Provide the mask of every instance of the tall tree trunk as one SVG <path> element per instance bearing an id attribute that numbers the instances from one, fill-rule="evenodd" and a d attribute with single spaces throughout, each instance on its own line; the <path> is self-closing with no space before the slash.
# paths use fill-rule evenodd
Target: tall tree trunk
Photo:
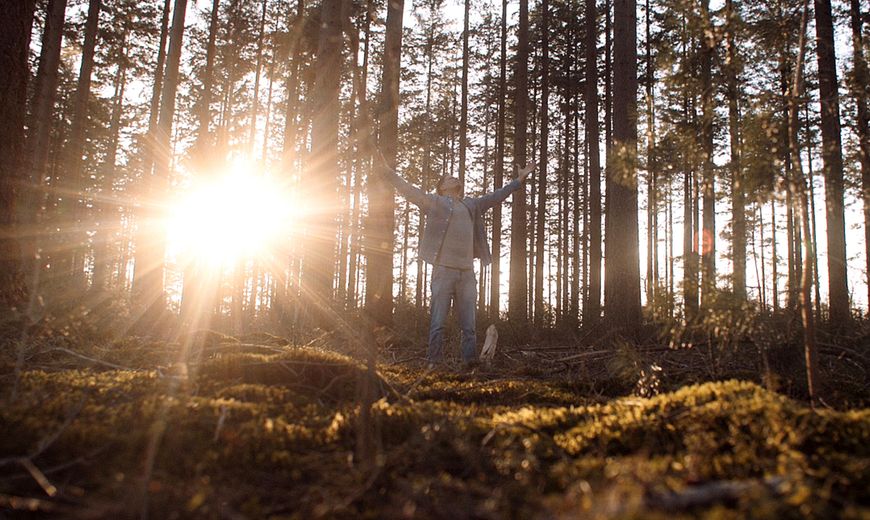
<path id="1" fill-rule="evenodd" d="M 536 235 L 535 251 L 534 302 L 534 325 L 542 326 L 544 306 L 543 300 L 545 232 L 546 212 L 547 170 L 549 130 L 549 36 L 548 32 L 549 12 L 548 0 L 542 0 L 541 9 L 541 61 L 540 152 L 538 172 Z"/>
<path id="2" fill-rule="evenodd" d="M 3 29 L 0 33 L 0 79 L 0 135 L 4 136 L 0 141 L 0 309 L 20 309 L 27 301 L 27 292 L 21 260 L 21 249 L 16 230 L 23 212 L 29 212 L 33 208 L 21 207 L 19 199 L 19 187 L 24 183 L 26 176 L 23 163 L 25 111 L 27 95 L 27 83 L 29 75 L 28 57 L 34 10 L 34 0 L 23 0 L 8 3 L 5 7 Z"/>
<path id="3" fill-rule="evenodd" d="M 152 225 L 149 214 L 150 194 L 154 156 L 153 151 L 159 113 L 163 82 L 166 54 L 166 45 L 169 33 L 169 19 L 171 0 L 165 0 L 162 13 L 160 38 L 149 107 L 149 120 L 146 138 L 146 151 L 141 183 L 139 187 L 139 206 L 135 211 L 136 229 L 134 239 L 134 267 L 132 288 L 133 298 L 141 307 L 145 304 L 140 300 L 138 292 L 141 287 L 141 278 L 147 270 L 142 266 L 149 265 L 152 269 L 154 259 L 148 243 L 151 239 Z"/>
<path id="4" fill-rule="evenodd" d="M 808 168 L 807 183 L 807 187 L 810 207 L 809 212 L 811 231 L 811 242 L 813 257 L 813 277 L 815 316 L 816 323 L 821 320 L 821 301 L 818 262 L 818 247 L 816 215 L 815 194 L 814 184 L 815 182 L 815 175 L 813 167 L 813 141 L 811 138 L 807 140 L 807 163 Z M 811 125 L 809 113 L 809 103 L 803 103 L 804 113 L 804 126 L 806 134 L 811 135 Z M 801 95 L 806 96 L 806 83 L 802 81 L 804 91 Z"/>
<path id="5" fill-rule="evenodd" d="M 738 15 L 734 10 L 733 0 L 726 0 L 726 53 L 724 70 L 726 77 L 729 119 L 730 155 L 729 169 L 731 174 L 732 230 L 732 259 L 733 265 L 732 290 L 737 299 L 742 300 L 746 298 L 746 228 L 745 189 L 741 165 L 741 150 L 739 104 L 739 92 L 737 83 L 738 59 L 735 36 Z"/>
<path id="6" fill-rule="evenodd" d="M 864 52 L 862 15 L 859 0 L 850 0 L 850 14 L 852 33 L 853 57 L 853 73 L 850 84 L 857 108 L 856 126 L 859 142 L 858 153 L 861 167 L 863 209 L 864 211 L 866 276 L 868 295 L 868 305 L 870 305 L 870 128 L 870 112 L 868 112 L 868 89 L 870 89 L 870 77 Z"/>
<path id="7" fill-rule="evenodd" d="M 253 152 L 256 136 L 257 121 L 259 112 L 259 96 L 261 76 L 265 29 L 265 25 L 267 10 L 267 1 L 263 0 L 259 28 L 257 43 L 257 50 L 255 68 L 255 77 L 253 89 L 253 100 L 251 105 L 248 142 L 249 155 L 253 156 Z"/>
<path id="8" fill-rule="evenodd" d="M 609 327 L 613 330 L 620 330 L 631 336 L 637 332 L 641 322 L 640 277 L 639 268 L 637 170 L 637 33 L 636 0 L 615 0 L 614 5 L 614 80 L 613 147 L 608 154 L 607 183 L 607 214 L 605 234 L 606 257 L 605 284 L 605 314 Z"/>
<path id="9" fill-rule="evenodd" d="M 206 51 L 206 64 L 202 76 L 203 83 L 197 113 L 198 129 L 197 127 L 196 147 L 204 158 L 209 154 L 208 149 L 212 144 L 209 131 L 211 120 L 211 113 L 210 109 L 214 77 L 214 64 L 216 52 L 216 39 L 217 35 L 220 5 L 220 0 L 213 0 L 210 16 L 209 30 Z"/>
<path id="10" fill-rule="evenodd" d="M 184 24 L 187 7 L 187 0 L 176 0 L 174 5 L 164 81 L 162 91 L 159 114 L 155 130 L 152 161 L 155 166 L 154 174 L 150 181 L 149 200 L 162 200 L 169 188 L 171 151 L 170 141 L 175 110 L 175 104 L 178 85 L 180 60 L 183 40 Z M 145 328 L 155 324 L 165 310 L 164 277 L 165 237 L 164 232 L 159 225 L 155 225 L 158 215 L 153 214 L 154 210 L 150 209 L 146 219 L 140 221 L 140 226 L 145 226 L 145 230 L 148 235 L 145 243 L 137 243 L 137 255 L 134 276 L 134 296 L 139 306 L 145 310 L 142 323 Z"/>
<path id="11" fill-rule="evenodd" d="M 569 31 L 569 43 L 567 51 L 566 77 L 573 79 L 566 89 L 567 104 L 566 111 L 567 124 L 571 129 L 573 138 L 571 154 L 572 180 L 572 243 L 571 258 L 572 264 L 570 314 L 567 325 L 572 333 L 579 327 L 581 279 L 585 273 L 585 252 L 581 261 L 581 242 L 586 249 L 585 234 L 589 224 L 585 221 L 586 210 L 581 205 L 580 192 L 586 193 L 586 181 L 589 175 L 584 175 L 581 182 L 579 158 L 581 142 L 579 134 L 579 126 L 580 112 L 577 100 L 579 73 L 576 69 L 578 56 L 576 48 L 578 44 L 577 27 L 573 25 Z M 580 234 L 580 221 L 583 220 L 584 235 Z M 578 4 L 572 3 L 573 11 L 575 15 L 579 14 L 576 10 Z"/>
<path id="12" fill-rule="evenodd" d="M 369 179 L 369 220 L 366 229 L 367 236 L 366 307 L 375 321 L 382 324 L 392 323 L 392 258 L 394 238 L 394 200 L 393 191 L 381 174 Z M 399 90 L 404 0 L 389 0 L 387 4 L 387 11 L 382 78 L 382 88 L 378 121 L 379 147 L 384 157 L 390 164 L 375 163 L 373 170 L 378 172 L 395 165 L 397 153 Z"/>
<path id="13" fill-rule="evenodd" d="M 844 205 L 843 161 L 842 157 L 837 75 L 832 15 L 830 0 L 814 0 L 815 7 L 816 39 L 821 110 L 821 127 L 825 173 L 826 208 L 830 322 L 834 328 L 844 327 L 850 320 L 849 299 L 847 281 Z"/>
<path id="14" fill-rule="evenodd" d="M 698 281 L 697 233 L 695 224 L 697 220 L 698 206 L 694 191 L 696 183 L 694 165 L 684 160 L 684 187 L 683 258 L 683 271 L 684 275 L 683 286 L 685 320 L 692 321 L 697 315 L 699 306 L 698 297 L 699 288 Z M 694 110 L 691 106 L 690 95 L 687 88 L 683 88 L 683 102 L 683 120 L 686 125 L 694 125 L 693 114 Z M 683 17 L 681 58 L 684 64 L 689 62 L 688 50 L 689 40 L 687 33 L 687 22 Z"/>
<path id="15" fill-rule="evenodd" d="M 600 318 L 601 288 L 601 259 L 602 255 L 601 244 L 601 173 L 599 143 L 598 94 L 597 30 L 596 0 L 586 0 L 585 47 L 586 58 L 585 105 L 586 122 L 585 129 L 588 149 L 589 189 L 588 199 L 590 220 L 589 225 L 590 230 L 588 295 L 585 304 L 584 313 L 584 325 L 590 326 L 596 324 Z"/>
<path id="16" fill-rule="evenodd" d="M 647 153 L 647 192 L 648 196 L 647 205 L 647 302 L 651 308 L 656 296 L 658 281 L 658 250 L 657 223 L 658 199 L 655 130 L 655 108 L 653 96 L 654 91 L 655 71 L 651 50 L 650 11 L 650 1 L 646 0 L 645 11 L 646 85 L 647 123 L 646 127 Z"/>
<path id="17" fill-rule="evenodd" d="M 125 26 L 123 38 L 120 48 L 120 57 L 116 72 L 112 111 L 110 122 L 110 140 L 103 169 L 103 173 L 100 185 L 100 195 L 94 203 L 94 210 L 97 214 L 97 225 L 94 238 L 93 283 L 92 288 L 98 290 L 108 289 L 111 279 L 111 259 L 112 255 L 109 250 L 109 245 L 115 243 L 113 236 L 116 229 L 120 227 L 118 210 L 115 204 L 107 201 L 112 201 L 113 183 L 115 176 L 118 145 L 126 86 L 126 75 L 128 63 L 126 41 L 128 28 Z"/>
<path id="18" fill-rule="evenodd" d="M 362 188 L 362 170 L 369 166 L 369 159 L 371 155 L 370 143 L 365 139 L 361 141 L 357 139 L 354 174 L 354 188 L 352 196 L 352 208 L 350 218 L 350 250 L 347 291 L 347 306 L 355 309 L 357 298 L 356 289 L 360 247 L 360 208 Z M 370 113 L 368 106 L 368 99 L 366 87 L 368 83 L 368 70 L 371 36 L 372 2 L 366 1 L 367 10 L 364 31 L 365 37 L 362 66 L 355 71 L 358 75 L 358 80 L 362 88 L 358 87 L 358 92 L 360 108 L 356 129 L 357 133 L 365 130 L 363 135 L 368 135 L 373 130 L 369 121 Z"/>
<path id="19" fill-rule="evenodd" d="M 806 182 L 803 174 L 801 156 L 798 143 L 799 125 L 798 108 L 799 96 L 802 92 L 803 69 L 808 11 L 808 0 L 804 0 L 802 14 L 797 58 L 789 98 L 789 142 L 793 165 L 793 180 L 790 186 L 794 198 L 799 200 L 798 209 L 803 232 L 804 247 L 803 248 L 804 258 L 802 265 L 800 305 L 803 328 L 808 389 L 811 401 L 814 405 L 819 403 L 820 389 L 811 294 L 812 286 L 813 256 Z"/>
<path id="20" fill-rule="evenodd" d="M 527 322 L 527 275 L 526 266 L 527 228 L 527 208 L 525 187 L 513 192 L 511 210 L 511 244 L 509 298 L 509 316 L 517 323 Z M 528 89 L 529 23 L 528 0 L 520 0 L 517 50 L 514 77 L 515 82 L 514 117 L 514 166 L 526 167 L 527 157 Z"/>
<path id="21" fill-rule="evenodd" d="M 496 136 L 496 153 L 494 169 L 494 180 L 493 191 L 503 187 L 504 171 L 506 109 L 506 68 L 507 58 L 506 54 L 507 36 L 507 0 L 502 0 L 501 34 L 500 43 L 500 69 L 498 94 L 498 116 Z M 492 257 L 490 291 L 490 319 L 494 321 L 498 319 L 500 314 L 501 258 L 502 207 L 499 203 L 492 210 Z"/>
<path id="22" fill-rule="evenodd" d="M 306 172 L 309 184 L 305 196 L 317 201 L 320 211 L 306 222 L 307 245 L 304 251 L 302 279 L 304 293 L 317 308 L 319 302 L 330 301 L 333 296 L 333 280 L 335 268 L 336 231 L 338 208 L 337 193 L 338 165 L 339 100 L 342 57 L 342 15 L 341 0 L 324 0 L 320 13 L 320 28 L 315 68 L 316 74 L 312 103 L 313 112 L 311 132 L 311 165 L 316 165 L 316 169 L 310 169 Z M 321 326 L 328 325 L 322 309 L 314 308 L 316 319 Z"/>
<path id="23" fill-rule="evenodd" d="M 45 24 L 42 36 L 42 44 L 35 82 L 27 143 L 27 167 L 30 172 L 29 180 L 32 186 L 41 185 L 44 181 L 46 163 L 50 149 L 50 139 L 58 80 L 58 74 L 67 0 L 48 0 Z M 27 197 L 32 202 L 36 202 L 38 196 Z"/>
<path id="24" fill-rule="evenodd" d="M 470 53 L 469 48 L 469 22 L 470 6 L 471 0 L 464 0 L 463 35 L 462 85 L 461 96 L 460 123 L 459 136 L 459 178 L 465 184 L 466 168 L 466 156 L 468 125 L 468 73 Z"/>
<path id="25" fill-rule="evenodd" d="M 776 202 L 774 197 L 771 201 L 771 267 L 772 279 L 771 283 L 772 291 L 772 306 L 775 313 L 779 310 L 778 269 L 777 238 L 776 211 Z"/>
<path id="26" fill-rule="evenodd" d="M 702 41 L 700 72 L 702 114 L 701 137 L 701 148 L 703 152 L 702 175 L 703 223 L 701 251 L 702 260 L 701 289 L 702 306 L 710 304 L 710 299 L 716 288 L 716 271 L 715 258 L 716 254 L 715 207 L 715 174 L 713 161 L 714 145 L 714 132 L 713 128 L 714 108 L 713 104 L 714 88 L 711 71 L 715 46 L 712 24 L 709 13 L 709 0 L 701 0 L 701 11 L 704 33 Z"/>
<path id="27" fill-rule="evenodd" d="M 62 204 L 61 222 L 68 230 L 62 241 L 65 252 L 60 257 L 60 276 L 72 276 L 71 280 L 76 288 L 83 288 L 85 283 L 83 267 L 87 237 L 76 229 L 84 213 L 84 202 L 86 189 L 83 168 L 83 158 L 85 154 L 85 137 L 88 119 L 88 104 L 91 88 L 91 78 L 94 65 L 94 56 L 98 31 L 98 25 L 101 8 L 101 0 L 90 0 L 88 9 L 79 75 L 73 103 L 73 111 L 69 138 L 65 150 L 66 173 L 61 182 L 68 190 L 69 195 Z"/>
<path id="28" fill-rule="evenodd" d="M 28 210 L 21 215 L 24 255 L 23 269 L 30 274 L 28 290 L 30 294 L 38 294 L 39 277 L 42 266 L 36 227 L 36 222 L 44 200 L 44 196 L 41 190 L 45 182 L 47 161 L 51 145 L 51 131 L 57 90 L 60 56 L 67 0 L 49 0 L 46 10 L 46 17 L 31 109 L 29 129 L 25 159 L 25 169 L 21 172 L 27 181 L 22 185 L 31 187 L 21 195 L 21 205 Z"/>

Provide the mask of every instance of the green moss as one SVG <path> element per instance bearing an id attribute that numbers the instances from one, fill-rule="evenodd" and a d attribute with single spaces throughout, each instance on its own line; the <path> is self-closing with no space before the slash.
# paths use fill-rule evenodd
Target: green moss
<path id="1" fill-rule="evenodd" d="M 61 433 L 32 462 L 49 473 L 48 477 L 66 493 L 79 493 L 59 515 L 124 513 L 121 505 L 139 486 L 147 446 L 161 430 L 148 499 L 153 517 L 217 517 L 228 508 L 251 517 L 482 517 L 733 518 L 866 517 L 870 512 L 870 410 L 817 411 L 751 383 L 731 381 L 690 386 L 651 398 L 625 398 L 602 402 L 581 395 L 568 384 L 536 380 L 424 373 L 405 368 L 389 368 L 375 384 L 399 392 L 375 401 L 370 413 L 380 455 L 375 471 L 364 471 L 356 455 L 357 418 L 356 383 L 367 373 L 349 358 L 314 350 L 290 348 L 271 354 L 237 352 L 217 355 L 192 366 L 187 378 L 179 370 L 25 372 L 18 400 L 0 406 L 0 458 L 33 454 L 44 440 Z M 747 483 L 742 495 L 671 510 L 662 509 L 663 498 L 719 482 Z M 11 466 L 11 478 L 0 478 L 0 494 L 40 497 L 41 491 L 21 469 Z"/>

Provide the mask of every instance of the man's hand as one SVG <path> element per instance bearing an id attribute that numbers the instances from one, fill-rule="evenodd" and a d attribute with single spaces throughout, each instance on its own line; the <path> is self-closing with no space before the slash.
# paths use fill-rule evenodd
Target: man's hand
<path id="1" fill-rule="evenodd" d="M 522 183 L 536 167 L 536 163 L 532 163 L 524 168 L 520 168 L 518 164 L 515 167 L 515 171 L 516 179 Z"/>

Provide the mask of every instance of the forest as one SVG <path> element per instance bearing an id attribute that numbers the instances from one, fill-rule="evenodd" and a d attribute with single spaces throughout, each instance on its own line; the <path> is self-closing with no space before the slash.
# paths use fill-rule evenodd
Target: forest
<path id="1" fill-rule="evenodd" d="M 869 518 L 870 498 L 870 5 L 854 0 L 5 0 L 0 34 L 0 517 L 41 518 Z"/>

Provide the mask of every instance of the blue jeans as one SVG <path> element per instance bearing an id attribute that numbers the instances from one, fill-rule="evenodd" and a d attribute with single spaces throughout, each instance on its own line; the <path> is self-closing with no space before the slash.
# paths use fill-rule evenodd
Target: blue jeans
<path id="1" fill-rule="evenodd" d="M 437 265 L 433 267 L 431 282 L 431 316 L 428 351 L 428 361 L 432 363 L 442 362 L 443 354 L 444 325 L 453 300 L 461 332 L 461 354 L 464 362 L 469 362 L 477 360 L 475 315 L 476 309 L 477 286 L 474 269 L 457 269 Z"/>

